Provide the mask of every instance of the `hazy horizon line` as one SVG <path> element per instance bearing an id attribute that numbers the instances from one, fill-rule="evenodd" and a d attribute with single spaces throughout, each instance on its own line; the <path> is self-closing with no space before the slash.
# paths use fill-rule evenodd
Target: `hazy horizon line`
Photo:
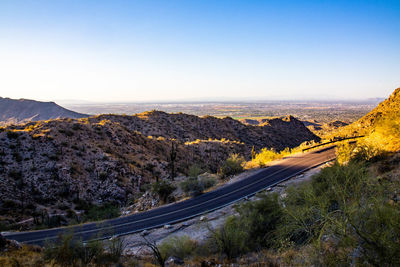
<path id="1" fill-rule="evenodd" d="M 243 98 L 230 97 L 192 98 L 173 99 L 137 100 L 130 100 L 126 101 L 116 100 L 105 101 L 97 100 L 73 99 L 43 99 L 21 98 L 4 97 L 0 96 L 0 98 L 5 98 L 17 100 L 32 100 L 42 102 L 54 102 L 58 104 L 77 105 L 81 105 L 88 104 L 86 105 L 109 104 L 190 104 L 213 103 L 255 103 L 290 102 L 327 102 L 325 103 L 334 102 L 375 102 L 387 99 L 384 97 L 351 98 L 327 97 L 317 97 L 313 98 L 309 97 L 296 97 L 286 98 L 282 97 L 258 98 L 253 97 Z"/>

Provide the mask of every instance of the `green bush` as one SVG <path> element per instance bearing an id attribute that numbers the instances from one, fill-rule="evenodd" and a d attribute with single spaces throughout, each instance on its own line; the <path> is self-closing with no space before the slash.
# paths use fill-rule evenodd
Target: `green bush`
<path id="1" fill-rule="evenodd" d="M 85 221 L 95 221 L 107 219 L 111 219 L 120 216 L 120 210 L 118 206 L 111 203 L 106 203 L 102 205 L 91 205 L 88 207 L 86 207 L 84 218 Z"/>
<path id="2" fill-rule="evenodd" d="M 398 202 L 398 190 L 400 182 L 392 173 L 393 168 L 383 168 L 389 173 L 382 173 L 378 176 L 371 173 L 371 164 L 381 164 L 382 160 L 374 163 L 357 160 L 349 160 L 346 165 L 335 164 L 322 170 L 309 181 L 286 189 L 285 196 L 281 200 L 274 194 L 263 196 L 260 200 L 243 204 L 236 208 L 239 215 L 228 219 L 221 229 L 212 232 L 211 240 L 217 251 L 224 254 L 229 258 L 238 256 L 250 250 L 253 251 L 265 248 L 275 248 L 281 251 L 289 248 L 294 249 L 305 245 L 309 248 L 306 256 L 310 262 L 316 265 L 350 265 L 353 261 L 356 265 L 393 266 L 400 266 L 400 210 Z M 391 159 L 392 164 L 398 164 L 397 159 Z"/>
<path id="3" fill-rule="evenodd" d="M 245 228 L 242 227 L 240 220 L 236 217 L 232 216 L 227 219 L 223 226 L 216 230 L 215 231 L 210 229 L 211 233 L 210 240 L 210 246 L 214 247 L 219 253 L 224 254 L 230 259 L 234 258 L 243 254 L 249 250 L 246 245 L 248 238 L 248 234 Z"/>
<path id="4" fill-rule="evenodd" d="M 225 178 L 229 176 L 235 175 L 242 172 L 244 169 L 243 164 L 245 163 L 245 159 L 241 156 L 238 154 L 231 154 L 226 160 L 220 168 L 219 173 L 220 178 Z"/>
<path id="5" fill-rule="evenodd" d="M 188 174 L 189 177 L 197 177 L 203 172 L 202 167 L 201 169 L 198 165 L 194 164 L 189 167 Z"/>
<path id="6" fill-rule="evenodd" d="M 161 243 L 159 249 L 162 255 L 166 258 L 173 256 L 183 259 L 187 258 L 189 256 L 193 255 L 196 250 L 198 246 L 197 242 L 191 239 L 187 236 L 175 236 L 169 238 Z"/>
<path id="7" fill-rule="evenodd" d="M 391 199 L 400 185 L 399 181 L 371 175 L 367 162 L 350 161 L 347 165 L 336 164 L 331 167 L 325 168 L 308 183 L 303 184 L 296 188 L 288 188 L 287 196 L 283 201 L 285 206 L 284 211 L 285 216 L 283 222 L 279 228 L 280 241 L 288 239 L 295 244 L 310 244 L 314 245 L 321 262 L 330 262 L 335 261 L 339 264 L 347 264 L 355 260 L 350 257 L 352 251 L 360 251 L 361 255 L 357 260 L 359 265 L 395 266 L 400 264 L 400 210 L 397 204 Z M 334 244 L 336 251 L 332 255 L 330 247 Z"/>
<path id="8" fill-rule="evenodd" d="M 288 148 L 283 151 L 279 152 L 277 152 L 273 149 L 264 148 L 259 152 L 261 153 L 256 154 L 254 159 L 253 161 L 257 163 L 261 167 L 263 167 L 268 163 L 275 160 L 283 158 L 285 156 L 290 154 L 290 149 L 288 149 Z"/>
<path id="9" fill-rule="evenodd" d="M 175 186 L 170 183 L 166 181 L 160 181 L 162 182 L 157 182 L 152 185 L 152 191 L 157 194 L 164 203 L 166 203 L 168 199 L 168 198 L 176 188 Z"/>
<path id="10" fill-rule="evenodd" d="M 283 209 L 278 201 L 279 197 L 278 194 L 270 194 L 266 195 L 262 195 L 260 200 L 245 203 L 237 208 L 240 224 L 245 230 L 246 228 L 248 237 L 247 244 L 248 248 L 256 249 L 274 246 L 277 234 L 277 230 L 283 219 Z"/>
<path id="11" fill-rule="evenodd" d="M 73 201 L 76 204 L 75 209 L 78 210 L 83 210 L 84 212 L 83 221 L 95 221 L 114 218 L 120 216 L 120 211 L 119 206 L 113 203 L 105 203 L 101 205 L 96 205 L 81 199 L 77 199 Z"/>
<path id="12" fill-rule="evenodd" d="M 62 266 L 83 266 L 94 265 L 109 266 L 114 263 L 118 263 L 122 255 L 122 251 L 124 247 L 124 243 L 123 239 L 115 239 L 104 241 L 94 241 L 84 244 L 81 240 L 73 238 L 73 234 L 62 235 L 54 242 L 46 242 L 43 255 L 45 261 L 54 264 Z"/>
<path id="13" fill-rule="evenodd" d="M 280 225 L 282 224 L 284 215 L 283 210 L 279 202 L 277 194 L 271 194 L 267 195 L 263 195 L 260 200 L 243 204 L 236 208 L 239 214 L 238 216 L 233 216 L 227 219 L 227 220 L 221 228 L 215 231 L 212 231 L 211 240 L 211 245 L 216 248 L 217 252 L 225 254 L 229 258 L 233 258 L 245 253 L 250 250 L 253 251 L 265 248 L 270 248 L 276 245 L 278 236 L 277 232 Z"/>
<path id="14" fill-rule="evenodd" d="M 204 188 L 202 186 L 199 181 L 197 177 L 189 177 L 189 178 L 182 182 L 180 184 L 181 189 L 187 194 L 195 196 L 200 194 L 202 193 Z"/>
<path id="15" fill-rule="evenodd" d="M 201 194 L 205 190 L 215 185 L 216 183 L 215 179 L 214 179 L 210 177 L 198 177 L 200 178 L 193 177 L 189 177 L 189 178 L 182 182 L 180 184 L 181 189 L 187 194 L 189 194 L 195 196 Z"/>

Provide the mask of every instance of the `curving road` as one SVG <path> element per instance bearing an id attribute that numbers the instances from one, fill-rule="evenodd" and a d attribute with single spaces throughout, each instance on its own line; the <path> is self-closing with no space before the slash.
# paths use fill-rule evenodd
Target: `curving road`
<path id="1" fill-rule="evenodd" d="M 76 226 L 37 231 L 8 233 L 3 235 L 8 239 L 13 239 L 23 243 L 32 244 L 43 245 L 46 240 L 53 240 L 57 239 L 58 235 L 64 232 L 73 232 L 75 238 L 80 238 L 84 241 L 96 239 L 104 239 L 116 235 L 125 235 L 181 221 L 215 210 L 252 195 L 262 190 L 275 185 L 307 170 L 332 160 L 335 158 L 335 152 L 334 145 L 330 147 L 311 152 L 288 157 L 265 169 L 247 178 L 212 191 L 191 199 L 162 207 L 128 216 L 108 220 L 98 223 L 90 223 Z"/>

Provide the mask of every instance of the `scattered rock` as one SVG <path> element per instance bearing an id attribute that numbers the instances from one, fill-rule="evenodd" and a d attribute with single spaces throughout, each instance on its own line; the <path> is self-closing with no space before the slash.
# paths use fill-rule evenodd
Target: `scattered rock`
<path id="1" fill-rule="evenodd" d="M 173 227 L 169 224 L 166 224 L 166 226 L 165 224 L 163 228 L 166 229 L 170 229 Z"/>
<path id="2" fill-rule="evenodd" d="M 201 267 L 208 267 L 215 266 L 216 264 L 216 263 L 215 259 L 209 259 L 211 260 L 203 261 L 201 263 Z"/>
<path id="3" fill-rule="evenodd" d="M 141 232 L 141 236 L 145 236 L 149 234 L 149 231 L 148 230 L 144 230 Z"/>
<path id="4" fill-rule="evenodd" d="M 169 266 L 170 264 L 179 265 L 183 265 L 184 263 L 184 261 L 183 260 L 179 258 L 174 256 L 170 256 L 166 261 L 165 264 L 166 262 L 166 266 Z"/>
<path id="5" fill-rule="evenodd" d="M 202 216 L 200 217 L 200 221 L 205 221 L 207 218 L 208 217 Z"/>

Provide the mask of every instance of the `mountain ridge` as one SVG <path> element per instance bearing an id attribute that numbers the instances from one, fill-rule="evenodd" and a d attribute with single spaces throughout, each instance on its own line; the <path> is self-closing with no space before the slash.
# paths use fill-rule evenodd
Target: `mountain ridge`
<path id="1" fill-rule="evenodd" d="M 6 98 L 0 97 L 0 125 L 4 125 L 25 123 L 31 121 L 36 121 L 53 119 L 62 118 L 81 118 L 88 117 L 88 115 L 72 111 L 60 106 L 54 102 L 47 102 L 39 101 L 28 99 L 20 98 L 22 99 L 16 99 Z"/>

